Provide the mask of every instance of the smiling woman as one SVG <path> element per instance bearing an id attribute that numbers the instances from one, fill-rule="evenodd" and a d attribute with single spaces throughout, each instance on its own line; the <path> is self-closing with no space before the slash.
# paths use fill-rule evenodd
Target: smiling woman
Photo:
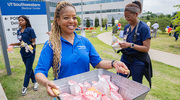
<path id="1" fill-rule="evenodd" d="M 51 32 L 52 32 L 48 41 L 45 43 L 40 55 L 38 63 L 35 69 L 35 75 L 36 79 L 39 83 L 47 88 L 47 93 L 51 96 L 55 97 L 56 95 L 52 92 L 53 88 L 58 89 L 54 82 L 47 79 L 49 69 L 52 67 L 53 69 L 53 73 L 55 80 L 75 75 L 86 72 L 90 70 L 90 64 L 95 68 L 99 68 L 108 69 L 115 68 L 118 73 L 120 73 L 129 74 L 123 70 L 128 70 L 124 63 L 120 61 L 102 61 L 102 60 L 92 44 L 91 43 L 87 38 L 79 35 L 75 33 L 75 29 L 77 28 L 77 24 L 78 24 L 77 20 L 75 7 L 71 4 L 65 1 L 62 1 L 57 4 L 54 17 L 54 20 Z"/>
<path id="2" fill-rule="evenodd" d="M 143 76 L 144 74 L 149 82 L 151 88 L 151 84 L 152 70 L 151 61 L 148 53 L 150 46 L 150 41 L 151 37 L 150 34 L 150 30 L 147 24 L 142 21 L 138 20 L 138 15 L 141 13 L 142 9 L 141 2 L 137 1 L 134 1 L 134 2 L 127 4 L 125 8 L 124 15 L 129 24 L 125 26 L 123 35 L 127 37 L 126 41 L 122 43 L 119 43 L 121 48 L 122 48 L 121 52 L 123 53 L 121 60 L 123 62 L 127 65 L 130 70 L 131 74 L 133 80 L 137 82 L 142 83 Z M 127 75 L 119 74 L 125 77 L 127 77 Z"/>

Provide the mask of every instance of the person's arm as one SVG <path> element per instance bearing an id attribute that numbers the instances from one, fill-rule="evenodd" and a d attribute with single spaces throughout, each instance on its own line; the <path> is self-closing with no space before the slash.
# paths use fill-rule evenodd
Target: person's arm
<path id="1" fill-rule="evenodd" d="M 144 41 L 143 40 L 143 45 L 141 46 L 142 45 L 138 45 L 134 44 L 133 50 L 134 49 L 141 52 L 148 52 L 150 47 L 150 39 L 149 38 L 147 39 Z M 119 43 L 121 48 L 123 49 L 126 48 L 131 48 L 132 43 L 126 42 L 122 42 L 124 43 Z"/>
<path id="2" fill-rule="evenodd" d="M 33 49 L 34 48 L 36 48 L 35 38 L 33 39 L 31 39 Z"/>
<path id="3" fill-rule="evenodd" d="M 20 42 L 18 43 L 12 43 L 8 46 L 20 46 Z"/>
<path id="4" fill-rule="evenodd" d="M 128 74 L 126 70 L 128 70 L 127 66 L 123 63 L 124 62 L 113 60 L 115 61 L 101 61 L 94 67 L 98 68 L 107 69 L 115 68 L 117 72 L 125 74 Z M 125 70 L 124 71 L 124 69 L 125 69 Z"/>
<path id="5" fill-rule="evenodd" d="M 57 96 L 53 93 L 52 88 L 59 90 L 59 88 L 55 85 L 53 81 L 49 81 L 45 75 L 41 73 L 37 73 L 35 76 L 37 82 L 47 88 L 46 89 L 46 90 L 49 96 L 55 97 Z"/>
<path id="6" fill-rule="evenodd" d="M 53 51 L 49 43 L 47 42 L 49 41 L 46 41 L 43 47 L 40 55 L 39 58 L 37 65 L 34 72 L 36 80 L 39 84 L 44 86 L 45 88 L 46 86 L 46 90 L 48 94 L 49 95 L 53 97 L 55 97 L 55 95 L 52 91 L 52 88 L 54 88 L 58 90 L 59 90 L 53 82 L 54 81 L 49 81 L 47 77 L 48 77 L 48 72 L 51 67 L 52 67 L 53 59 Z"/>
<path id="7" fill-rule="evenodd" d="M 32 44 L 31 44 L 33 48 L 36 48 L 36 42 L 35 44 L 36 37 L 36 33 L 35 35 L 34 29 L 31 28 L 29 32 L 30 32 L 30 40 Z"/>

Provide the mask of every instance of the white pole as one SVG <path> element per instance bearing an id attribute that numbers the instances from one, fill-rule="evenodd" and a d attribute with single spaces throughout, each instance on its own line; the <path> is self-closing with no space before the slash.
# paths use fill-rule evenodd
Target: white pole
<path id="1" fill-rule="evenodd" d="M 102 31 L 102 5 L 100 5 L 100 31 Z"/>
<path id="2" fill-rule="evenodd" d="M 83 24 L 84 24 L 83 19 L 83 4 L 82 0 L 81 1 L 81 20 L 82 24 L 81 24 L 82 27 L 81 32 L 81 36 L 87 37 L 85 35 L 84 25 Z"/>

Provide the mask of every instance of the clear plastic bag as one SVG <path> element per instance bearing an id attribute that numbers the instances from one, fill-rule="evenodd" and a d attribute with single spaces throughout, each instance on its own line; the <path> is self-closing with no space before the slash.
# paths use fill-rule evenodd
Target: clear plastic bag
<path id="1" fill-rule="evenodd" d="M 113 34 L 112 43 L 111 45 L 115 53 L 117 53 L 117 51 L 121 49 L 119 43 L 119 41 Z"/>
<path id="2" fill-rule="evenodd" d="M 13 53 L 13 46 L 8 46 L 7 50 L 8 52 L 9 53 Z"/>

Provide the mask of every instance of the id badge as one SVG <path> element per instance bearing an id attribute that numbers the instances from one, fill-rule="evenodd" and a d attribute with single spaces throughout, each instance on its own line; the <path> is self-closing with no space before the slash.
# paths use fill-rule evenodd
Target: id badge
<path id="1" fill-rule="evenodd" d="M 21 32 L 19 32 L 18 36 L 17 34 L 17 39 L 20 40 L 22 39 Z"/>

